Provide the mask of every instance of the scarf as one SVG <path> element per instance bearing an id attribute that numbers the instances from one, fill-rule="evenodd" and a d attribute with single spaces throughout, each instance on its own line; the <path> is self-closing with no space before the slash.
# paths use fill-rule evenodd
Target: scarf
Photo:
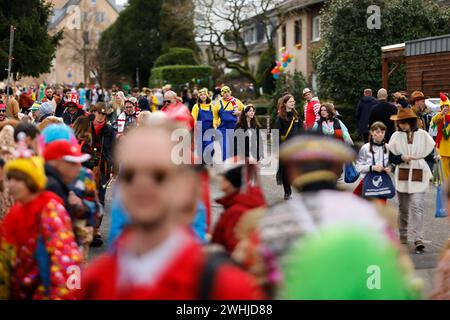
<path id="1" fill-rule="evenodd" d="M 50 201 L 54 200 L 63 205 L 63 201 L 54 193 L 47 191 L 42 191 L 36 198 L 29 202 L 24 204 L 20 203 L 17 203 L 13 206 L 5 217 L 1 228 L 6 241 L 12 244 L 19 245 L 25 244 L 30 239 L 37 238 L 39 230 L 38 221 L 39 223 L 39 217 L 47 206 Z"/>
<path id="2" fill-rule="evenodd" d="M 100 122 L 99 122 L 96 120 L 95 119 L 93 123 L 94 127 L 94 128 L 96 135 L 98 135 L 100 131 L 105 125 L 106 121 Z"/>
<path id="3" fill-rule="evenodd" d="M 233 107 L 237 105 L 236 98 L 231 96 L 232 97 L 227 98 L 223 98 L 224 101 L 228 103 L 231 102 L 231 103 Z"/>
<path id="4" fill-rule="evenodd" d="M 450 133 L 448 129 L 448 125 L 450 124 L 450 115 L 446 115 L 443 119 L 441 124 L 439 125 L 438 125 L 437 129 L 436 144 L 439 149 L 440 145 L 440 144 L 443 138 L 446 140 L 448 140 L 450 136 Z"/>

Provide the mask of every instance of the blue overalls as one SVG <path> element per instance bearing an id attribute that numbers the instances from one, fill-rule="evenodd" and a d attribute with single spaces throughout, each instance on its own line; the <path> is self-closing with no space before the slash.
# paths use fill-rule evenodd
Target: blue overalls
<path id="1" fill-rule="evenodd" d="M 234 135 L 234 131 L 237 121 L 237 116 L 233 115 L 234 108 L 228 111 L 224 109 L 231 103 L 229 101 L 224 107 L 223 100 L 220 100 L 220 108 L 219 112 L 220 124 L 218 128 L 221 132 L 222 136 L 221 142 L 222 152 L 222 156 L 223 160 L 225 160 L 233 155 L 233 151 L 231 147 Z"/>
<path id="2" fill-rule="evenodd" d="M 197 119 L 197 123 L 201 121 L 202 128 L 201 132 L 201 136 L 197 138 L 198 144 L 197 142 L 198 153 L 201 157 L 205 164 L 204 157 L 204 151 L 207 147 L 213 143 L 213 136 L 210 132 L 206 138 L 205 133 L 207 130 L 214 129 L 213 122 L 213 117 L 212 108 L 209 104 L 209 110 L 204 111 L 199 104 L 199 111 Z M 212 161 L 213 150 L 211 150 L 211 159 Z M 201 150 L 198 149 L 202 146 Z"/>

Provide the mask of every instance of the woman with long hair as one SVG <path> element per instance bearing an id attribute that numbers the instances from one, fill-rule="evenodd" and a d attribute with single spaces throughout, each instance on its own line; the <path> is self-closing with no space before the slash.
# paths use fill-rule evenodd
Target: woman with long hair
<path id="1" fill-rule="evenodd" d="M 288 93 L 284 95 L 278 100 L 277 107 L 277 117 L 275 121 L 275 128 L 279 129 L 279 133 L 280 145 L 286 141 L 291 137 L 303 131 L 302 121 L 300 119 L 298 112 L 295 107 L 296 102 L 294 96 Z M 277 182 L 279 185 L 282 184 L 284 189 L 284 199 L 288 201 L 291 197 L 292 192 L 291 187 L 285 174 L 285 170 L 283 170 L 283 167 L 280 163 L 279 168 L 277 175 Z"/>
<path id="2" fill-rule="evenodd" d="M 91 154 L 92 137 L 91 130 L 91 123 L 89 117 L 85 116 L 80 116 L 75 122 L 73 126 L 73 128 L 74 134 L 80 146 L 83 153 Z"/>
<path id="3" fill-rule="evenodd" d="M 352 145 L 353 143 L 347 128 L 342 121 L 338 119 L 335 115 L 335 109 L 333 104 L 329 103 L 325 103 L 320 106 L 319 114 L 320 116 L 319 120 L 315 123 L 312 130 L 320 132 L 326 135 L 333 136 L 336 138 Z"/>
<path id="4" fill-rule="evenodd" d="M 235 143 L 234 145 L 235 155 L 245 158 L 251 158 L 255 160 L 259 161 L 261 153 L 260 152 L 260 125 L 256 117 L 256 109 L 254 105 L 250 104 L 244 107 L 244 112 L 242 112 L 238 119 L 235 129 L 235 131 L 240 129 L 242 131 L 244 139 L 242 139 L 240 134 L 236 133 L 235 136 Z M 242 142 L 244 148 L 242 151 Z"/>
<path id="5" fill-rule="evenodd" d="M 212 108 L 212 104 L 208 90 L 209 89 L 204 88 L 200 90 L 199 89 L 197 103 L 193 107 L 191 112 L 194 119 L 196 123 L 196 131 L 197 151 L 205 164 L 204 150 L 213 143 L 212 132 L 214 129 L 214 118 Z M 212 161 L 213 151 L 210 154 L 211 159 L 209 160 Z M 210 134 L 206 133 L 209 129 Z"/>

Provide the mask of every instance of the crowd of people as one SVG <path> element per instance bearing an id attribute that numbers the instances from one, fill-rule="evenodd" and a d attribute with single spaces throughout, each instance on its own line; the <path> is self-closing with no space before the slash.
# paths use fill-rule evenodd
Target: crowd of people
<path id="1" fill-rule="evenodd" d="M 424 198 L 430 184 L 434 162 L 442 163 L 445 182 L 450 171 L 449 114 L 450 102 L 447 94 L 441 93 L 441 111 L 432 116 L 423 107 L 424 94 L 412 92 L 410 105 L 403 94 L 395 95 L 395 105 L 387 102 L 387 90 L 379 89 L 377 101 L 367 88 L 357 108 L 358 129 L 366 144 L 356 151 L 349 131 L 332 103 L 321 103 L 309 88 L 303 89 L 304 107 L 303 120 L 293 95 L 286 93 L 278 100 L 275 127 L 279 132 L 280 151 L 277 181 L 284 188 L 284 200 L 269 206 L 261 184 L 258 162 L 264 156 L 259 122 L 254 105 L 242 103 L 225 84 L 212 92 L 205 88 L 184 91 L 179 95 L 168 86 L 160 89 L 136 88 L 127 91 L 115 86 L 110 90 L 82 86 L 74 87 L 7 88 L 0 107 L 0 299 L 288 299 L 417 299 L 423 296 L 406 246 L 411 229 L 416 253 L 424 253 Z M 433 299 L 450 299 L 450 253 L 447 249 L 440 264 Z M 107 202 L 106 191 L 111 191 L 111 225 L 108 237 L 108 250 L 94 261 L 90 259 L 89 247 L 105 245 L 100 230 Z M 224 209 L 215 220 L 212 213 L 210 163 L 217 174 L 222 197 L 214 200 Z M 352 169 L 360 179 L 353 193 L 340 190 L 343 175 L 346 183 Z M 181 163 L 174 160 L 174 152 L 180 141 L 187 141 L 188 151 Z M 375 266 L 381 270 L 382 286 L 368 282 L 368 270 Z M 386 200 L 395 196 L 399 199 L 399 215 L 386 204 Z M 80 286 L 71 286 L 74 268 L 81 270 Z M 179 140 L 173 140 L 173 132 L 183 132 Z M 435 138 L 425 130 L 436 128 Z M 217 167 L 212 160 L 215 156 L 221 160 Z M 214 150 L 215 141 L 221 150 Z M 242 141 L 237 132 L 244 133 Z"/>

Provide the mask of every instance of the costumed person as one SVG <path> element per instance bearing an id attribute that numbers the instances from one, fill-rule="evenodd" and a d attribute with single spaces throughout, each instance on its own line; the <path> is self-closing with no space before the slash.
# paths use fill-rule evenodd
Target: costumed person
<path id="1" fill-rule="evenodd" d="M 320 117 L 314 124 L 312 130 L 320 132 L 326 135 L 333 136 L 338 139 L 342 140 L 347 143 L 353 145 L 353 142 L 351 138 L 348 130 L 344 123 L 335 116 L 333 104 L 327 103 L 320 106 L 319 113 Z"/>
<path id="2" fill-rule="evenodd" d="M 430 299 L 441 300 L 450 300 L 450 239 L 448 239 L 440 258 L 436 271 L 434 282 L 434 286 L 432 294 Z M 446 180 L 446 209 L 450 208 L 450 180 Z"/>
<path id="3" fill-rule="evenodd" d="M 199 243 L 180 223 L 179 203 L 174 203 L 173 187 L 182 185 L 185 170 L 191 170 L 186 166 L 176 165 L 172 158 L 172 151 L 176 144 L 171 138 L 172 132 L 179 127 L 166 122 L 149 126 L 140 126 L 131 130 L 118 143 L 115 161 L 121 165 L 118 176 L 118 183 L 123 204 L 130 219 L 130 224 L 117 241 L 115 250 L 105 254 L 89 265 L 82 274 L 82 287 L 79 293 L 79 298 L 85 300 L 156 300 L 173 299 L 177 300 L 206 299 L 260 299 L 265 298 L 251 276 L 229 263 L 222 263 L 213 257 L 207 256 Z M 204 270 L 213 270 L 211 273 Z"/>
<path id="4" fill-rule="evenodd" d="M 111 180 L 113 170 L 112 151 L 114 147 L 115 139 L 115 132 L 112 126 L 106 123 L 106 117 L 107 115 L 104 103 L 97 103 L 94 109 L 94 118 L 91 123 L 90 129 L 91 127 L 92 144 L 89 146 L 91 151 L 91 162 L 85 166 L 92 169 L 94 175 L 100 203 L 104 208 L 105 204 L 105 199 L 106 189 Z M 101 218 L 94 231 L 94 239 L 91 246 L 101 246 L 103 243 L 102 237 L 100 232 Z"/>
<path id="5" fill-rule="evenodd" d="M 46 119 L 49 117 L 53 116 L 54 110 L 55 109 L 54 105 L 50 102 L 44 102 L 40 105 L 39 112 L 39 119 L 34 123 L 41 123 Z"/>
<path id="6" fill-rule="evenodd" d="M 250 104 L 245 106 L 245 107 L 239 118 L 235 128 L 235 132 L 234 155 L 239 156 L 243 158 L 251 158 L 257 161 L 260 160 L 263 153 L 262 144 L 262 138 L 260 134 L 260 124 L 256 117 L 256 106 Z"/>
<path id="7" fill-rule="evenodd" d="M 40 102 L 36 102 L 31 106 L 30 111 L 31 116 L 32 120 L 31 123 L 33 124 L 37 124 L 40 117 L 39 111 L 41 103 Z"/>
<path id="8" fill-rule="evenodd" d="M 113 126 L 113 127 L 117 132 L 117 120 L 119 116 L 123 111 L 126 98 L 121 90 L 117 92 L 112 94 L 112 100 L 110 103 L 108 108 L 106 108 L 107 112 L 107 123 Z"/>
<path id="9" fill-rule="evenodd" d="M 7 109 L 5 104 L 4 103 L 0 103 L 0 124 L 6 122 L 7 120 L 6 113 L 6 109 Z"/>
<path id="10" fill-rule="evenodd" d="M 423 241 L 424 237 L 424 233 L 425 195 L 429 188 L 429 184 L 432 174 L 427 162 L 434 160 L 433 154 L 435 143 L 429 134 L 425 131 L 418 128 L 418 117 L 411 108 L 400 108 L 397 115 L 391 116 L 391 120 L 396 121 L 398 130 L 391 136 L 388 147 L 390 154 L 389 158 L 390 162 L 396 165 L 395 176 L 395 183 L 399 204 L 399 230 L 401 243 L 407 244 L 408 240 L 408 226 L 411 226 L 416 253 L 423 253 L 425 246 Z"/>
<path id="11" fill-rule="evenodd" d="M 303 131 L 303 125 L 301 121 L 295 106 L 295 98 L 290 94 L 286 94 L 278 100 L 277 109 L 277 117 L 275 121 L 275 128 L 279 130 L 279 141 L 281 145 L 286 141 L 297 134 Z M 291 199 L 292 190 L 282 164 L 280 162 L 276 177 L 278 185 L 283 185 L 284 191 L 284 199 L 287 200 Z"/>
<path id="12" fill-rule="evenodd" d="M 66 101 L 63 106 L 65 110 L 62 115 L 63 122 L 68 126 L 72 126 L 78 117 L 83 116 L 86 114 L 83 110 L 83 106 L 79 103 L 79 99 L 78 94 L 76 94 L 68 93 Z"/>
<path id="13" fill-rule="evenodd" d="M 340 226 L 351 226 L 356 229 L 366 229 L 388 239 L 395 245 L 392 237 L 395 227 L 384 211 L 380 211 L 376 205 L 347 192 L 337 190 L 337 182 L 344 163 L 352 162 L 357 157 L 352 147 L 337 139 L 317 134 L 296 136 L 283 145 L 280 151 L 280 159 L 286 170 L 291 183 L 295 189 L 292 200 L 280 203 L 270 207 L 261 219 L 257 232 L 260 240 L 259 250 L 265 259 L 267 279 L 272 288 L 272 294 L 276 296 L 278 290 L 285 282 L 283 272 L 286 256 L 294 243 L 307 236 L 329 227 Z M 409 261 L 407 256 L 400 256 L 402 247 L 398 244 L 399 261 Z M 413 264 L 409 263 L 404 265 L 412 275 L 414 271 Z"/>
<path id="14" fill-rule="evenodd" d="M 222 205 L 225 211 L 221 215 L 214 229 L 212 237 L 212 243 L 218 244 L 224 247 L 227 253 L 231 254 L 238 242 L 236 235 L 236 227 L 239 221 L 249 210 L 267 205 L 263 193 L 259 185 L 258 178 L 257 165 L 247 163 L 245 159 L 237 157 L 232 157 L 225 161 L 223 170 L 220 175 L 220 184 L 221 190 L 225 195 L 221 198 L 215 201 Z"/>
<path id="15" fill-rule="evenodd" d="M 129 99 L 125 100 L 124 106 L 124 110 L 119 116 L 117 120 L 117 137 L 119 138 L 124 135 L 125 132 L 132 127 L 136 125 L 138 114 L 139 116 L 139 110 L 136 105 L 137 104 L 133 101 L 136 99 Z M 102 105 L 105 109 L 107 107 L 106 106 L 103 102 Z"/>
<path id="16" fill-rule="evenodd" d="M 440 102 L 441 112 L 437 113 L 432 119 L 431 124 L 432 128 L 437 128 L 436 145 L 437 149 L 438 149 L 443 171 L 444 176 L 444 180 L 448 180 L 450 176 L 450 126 L 449 128 L 450 120 L 450 102 L 449 98 L 442 93 L 440 93 Z"/>
<path id="17" fill-rule="evenodd" d="M 356 195 L 363 196 L 363 191 L 364 179 L 367 174 L 374 172 L 390 174 L 392 170 L 389 161 L 389 152 L 385 140 L 385 135 L 387 128 L 382 122 L 374 122 L 369 129 L 369 142 L 363 145 L 359 151 L 356 163 L 356 169 L 360 174 L 361 180 L 360 182 L 353 192 Z M 386 203 L 386 198 L 381 197 L 382 202 Z"/>
<path id="18" fill-rule="evenodd" d="M 18 148 L 16 159 L 8 162 L 5 166 L 8 187 L 16 202 L 5 217 L 0 227 L 0 298 L 17 300 L 34 299 L 38 300 L 47 299 L 69 299 L 74 298 L 75 290 L 68 289 L 69 277 L 67 271 L 69 267 L 80 267 L 82 256 L 78 248 L 72 229 L 71 219 L 64 207 L 61 199 L 52 192 L 44 191 L 46 180 L 43 159 L 33 155 L 32 151 L 27 150 L 24 143 Z"/>
<path id="19" fill-rule="evenodd" d="M 6 175 L 4 173 L 4 167 L 5 163 L 6 163 L 4 159 L 0 157 L 0 224 L 6 214 L 14 203 L 14 200 L 11 195 L 8 188 L 5 179 Z"/>
<path id="20" fill-rule="evenodd" d="M 214 125 L 212 107 L 211 100 L 209 94 L 208 89 L 204 88 L 199 91 L 197 102 L 192 109 L 192 116 L 196 124 L 196 134 L 195 132 L 197 149 L 198 156 L 202 159 L 203 163 L 207 163 L 212 164 L 212 158 L 214 153 L 213 146 Z M 207 148 L 211 149 L 206 156 L 204 153 Z"/>
<path id="21" fill-rule="evenodd" d="M 217 129 L 216 133 L 222 148 L 222 160 L 225 160 L 233 155 L 234 148 L 231 149 L 233 142 L 234 131 L 238 118 L 244 107 L 243 103 L 238 99 L 232 96 L 231 88 L 227 86 L 223 86 L 221 89 L 221 98 L 213 107 L 213 111 L 215 126 Z"/>
<path id="22" fill-rule="evenodd" d="M 193 130 L 195 126 L 195 122 L 190 111 L 182 102 L 178 100 L 177 94 L 173 91 L 169 90 L 164 93 L 164 104 L 161 110 L 166 115 L 171 119 L 183 123 L 189 131 Z"/>
<path id="23" fill-rule="evenodd" d="M 319 112 L 320 106 L 320 102 L 318 98 L 313 96 L 312 92 L 309 88 L 305 88 L 303 91 L 303 98 L 304 98 L 306 102 L 304 108 L 304 120 L 305 130 L 310 130 L 314 126 L 315 122 L 319 120 L 320 116 Z"/>

